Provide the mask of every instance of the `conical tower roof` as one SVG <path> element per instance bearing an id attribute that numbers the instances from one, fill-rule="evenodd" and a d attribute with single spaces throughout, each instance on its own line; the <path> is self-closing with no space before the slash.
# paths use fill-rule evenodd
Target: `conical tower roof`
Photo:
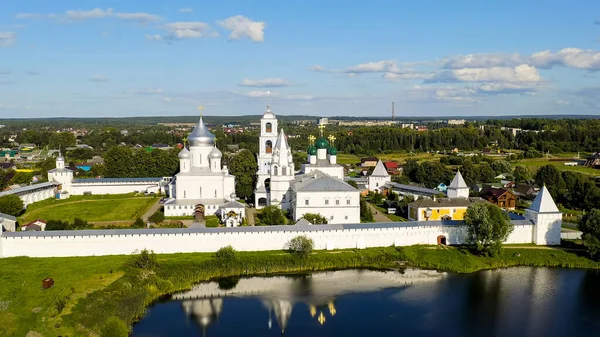
<path id="1" fill-rule="evenodd" d="M 468 188 L 468 187 L 464 180 L 459 170 L 456 174 L 452 181 L 448 187 L 448 188 L 453 189 Z"/>
<path id="2" fill-rule="evenodd" d="M 382 161 L 383 160 L 379 160 L 371 175 L 371 176 L 378 177 L 388 177 L 389 175 L 386 168 Z"/>
<path id="3" fill-rule="evenodd" d="M 529 208 L 531 210 L 540 213 L 555 213 L 560 212 L 555 203 L 553 199 L 545 185 L 544 185 L 538 194 Z"/>

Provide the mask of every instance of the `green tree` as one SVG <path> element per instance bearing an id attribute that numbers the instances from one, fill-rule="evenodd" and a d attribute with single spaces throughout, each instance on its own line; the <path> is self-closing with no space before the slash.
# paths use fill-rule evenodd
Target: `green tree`
<path id="1" fill-rule="evenodd" d="M 320 214 L 314 213 L 307 213 L 303 215 L 303 218 L 313 224 L 326 224 L 328 223 L 326 218 Z"/>
<path id="2" fill-rule="evenodd" d="M 398 199 L 398 194 L 394 193 L 396 192 L 389 191 L 387 195 L 387 199 L 390 201 L 397 201 Z"/>
<path id="3" fill-rule="evenodd" d="M 535 176 L 535 181 L 538 186 L 546 185 L 550 193 L 555 200 L 561 200 L 563 195 L 565 191 L 566 185 L 562 176 L 560 170 L 553 165 L 546 165 L 539 168 Z"/>
<path id="4" fill-rule="evenodd" d="M 20 215 L 23 210 L 24 206 L 23 202 L 18 195 L 6 195 L 0 197 L 0 213 L 8 214 L 9 215 L 16 216 Z"/>
<path id="5" fill-rule="evenodd" d="M 230 162 L 229 167 L 230 173 L 236 177 L 236 184 L 235 188 L 237 197 L 242 198 L 247 200 L 252 198 L 256 184 L 256 179 L 257 163 L 253 154 L 248 150 L 242 150 L 236 154 Z"/>
<path id="6" fill-rule="evenodd" d="M 149 221 L 155 224 L 163 222 L 165 219 L 164 213 L 163 212 L 159 210 L 160 211 L 157 211 L 152 215 L 148 218 Z"/>
<path id="7" fill-rule="evenodd" d="M 496 160 L 491 163 L 491 167 L 494 171 L 496 175 L 499 175 L 503 173 L 508 173 L 512 172 L 511 165 L 508 161 L 504 160 Z"/>
<path id="8" fill-rule="evenodd" d="M 414 159 L 410 159 L 408 160 L 407 160 L 403 167 L 403 175 L 407 177 L 412 181 L 417 182 L 419 182 L 417 174 L 420 167 L 419 163 L 415 160 Z"/>
<path id="9" fill-rule="evenodd" d="M 372 194 L 371 199 L 372 203 L 373 203 L 377 205 L 381 204 L 383 202 L 383 198 L 382 194 L 377 191 L 376 191 Z"/>
<path id="10" fill-rule="evenodd" d="M 467 184 L 477 183 L 480 182 L 479 177 L 478 171 L 473 163 L 470 159 L 465 159 L 467 160 L 464 160 L 463 164 L 460 169 L 461 174 Z"/>
<path id="11" fill-rule="evenodd" d="M 55 220 L 48 220 L 46 225 L 45 230 L 49 231 L 62 230 L 67 230 L 71 229 L 71 223 L 70 225 L 67 221 Z"/>
<path id="12" fill-rule="evenodd" d="M 276 206 L 266 206 L 255 214 L 258 220 L 258 225 L 263 226 L 286 225 L 286 219 L 284 214 L 282 210 Z"/>
<path id="13" fill-rule="evenodd" d="M 133 157 L 133 151 L 129 148 L 121 146 L 113 147 L 104 154 L 104 158 L 105 176 L 113 178 L 130 177 L 135 177 L 136 173 L 134 168 L 136 167 L 136 163 Z"/>
<path id="14" fill-rule="evenodd" d="M 478 169 L 478 181 L 483 183 L 487 183 L 494 182 L 495 180 L 496 175 L 490 164 L 487 163 L 487 162 L 483 162 L 479 164 Z"/>
<path id="15" fill-rule="evenodd" d="M 9 172 L 11 172 L 13 171 L 0 169 L 0 191 L 2 191 L 7 188 L 9 184 L 8 177 Z"/>
<path id="16" fill-rule="evenodd" d="M 306 236 L 298 236 L 289 241 L 289 251 L 296 256 L 303 259 L 309 257 L 314 247 L 314 243 L 312 239 L 311 239 Z"/>
<path id="17" fill-rule="evenodd" d="M 361 222 L 373 222 L 374 220 L 373 214 L 370 208 L 365 200 L 361 199 L 360 204 L 360 214 Z"/>
<path id="18" fill-rule="evenodd" d="M 122 320 L 114 316 L 112 316 L 103 324 L 100 333 L 100 337 L 125 337 L 129 336 L 130 329 L 128 325 Z"/>
<path id="19" fill-rule="evenodd" d="M 531 172 L 527 166 L 521 165 L 516 165 L 513 172 L 514 180 L 516 184 L 528 183 L 532 178 Z"/>
<path id="20" fill-rule="evenodd" d="M 417 176 L 418 182 L 422 183 L 428 188 L 435 188 L 441 183 L 449 184 L 452 177 L 452 173 L 451 170 L 439 162 L 424 162 L 420 167 L 417 172 Z"/>
<path id="21" fill-rule="evenodd" d="M 585 247 L 592 258 L 597 260 L 600 259 L 600 209 L 593 209 L 584 216 L 578 226 L 580 231 L 582 232 L 582 239 Z"/>
<path id="22" fill-rule="evenodd" d="M 509 234 L 513 231 L 514 226 L 511 223 L 507 213 L 503 212 L 500 208 L 495 205 L 487 203 L 483 204 L 476 203 L 468 207 L 465 217 L 465 223 L 468 229 L 467 240 L 470 244 L 474 245 L 477 253 L 482 255 L 491 256 L 495 256 L 500 253 L 503 242 L 507 239 Z"/>
<path id="23" fill-rule="evenodd" d="M 31 172 L 16 172 L 9 182 L 11 184 L 28 184 L 32 182 L 33 177 L 33 173 Z"/>
<path id="24" fill-rule="evenodd" d="M 55 149 L 62 149 L 63 155 L 65 152 L 67 147 L 71 147 L 76 145 L 76 140 L 74 134 L 69 132 L 59 132 L 57 133 L 52 133 L 49 139 L 49 144 L 50 148 Z"/>

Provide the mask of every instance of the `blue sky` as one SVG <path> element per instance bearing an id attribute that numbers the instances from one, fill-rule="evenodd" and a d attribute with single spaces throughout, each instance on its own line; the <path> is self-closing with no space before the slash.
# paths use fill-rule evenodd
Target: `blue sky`
<path id="1" fill-rule="evenodd" d="M 410 116 L 534 115 L 539 114 L 597 114 L 600 110 L 600 2 L 591 0 L 565 1 L 495 1 L 415 1 L 315 1 L 179 1 L 3 0 L 0 15 L 0 118 L 13 117 L 196 115 L 196 106 L 203 104 L 207 115 L 261 114 L 269 99 L 276 114 L 298 114 L 332 116 L 381 116 L 389 114 L 391 101 L 396 102 L 396 115 Z"/>

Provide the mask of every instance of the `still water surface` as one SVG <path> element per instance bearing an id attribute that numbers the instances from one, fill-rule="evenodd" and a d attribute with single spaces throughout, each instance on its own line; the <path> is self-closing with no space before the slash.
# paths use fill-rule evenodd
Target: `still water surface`
<path id="1" fill-rule="evenodd" d="M 518 267 L 463 275 L 413 269 L 401 273 L 360 270 L 325 272 L 292 276 L 257 277 L 199 284 L 189 291 L 175 295 L 168 301 L 158 303 L 148 310 L 148 314 L 133 330 L 133 337 L 194 336 L 279 336 L 284 332 L 286 336 L 345 336 L 600 336 L 600 272 L 583 270 Z"/>

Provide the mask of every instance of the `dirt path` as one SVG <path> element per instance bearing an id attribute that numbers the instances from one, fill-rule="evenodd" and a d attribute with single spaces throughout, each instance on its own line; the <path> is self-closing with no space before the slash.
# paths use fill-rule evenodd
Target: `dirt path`
<path id="1" fill-rule="evenodd" d="M 255 226 L 255 220 L 254 216 L 256 212 L 256 210 L 257 209 L 253 208 L 246 207 L 246 219 L 248 226 Z"/>
<path id="2" fill-rule="evenodd" d="M 144 220 L 144 222 L 147 222 L 149 217 L 151 216 L 162 207 L 162 204 L 159 203 L 160 199 L 156 199 L 158 200 L 146 211 L 142 217 L 142 220 Z"/>
<path id="3" fill-rule="evenodd" d="M 377 209 L 371 204 L 367 202 L 368 207 L 370 208 L 373 214 L 373 219 L 374 217 L 375 222 L 392 222 L 392 220 L 390 219 L 383 213 Z"/>

